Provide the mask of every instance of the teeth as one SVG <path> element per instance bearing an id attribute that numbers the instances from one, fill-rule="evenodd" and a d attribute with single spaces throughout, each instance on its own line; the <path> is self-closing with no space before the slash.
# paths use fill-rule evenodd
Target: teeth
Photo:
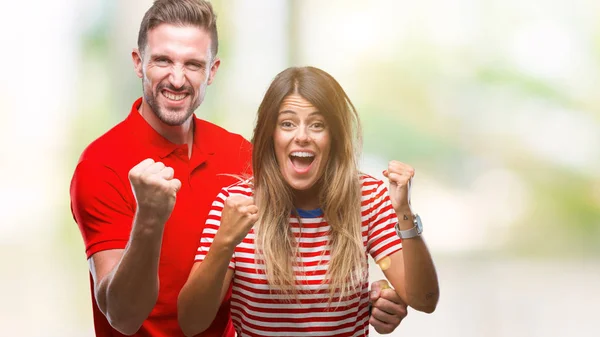
<path id="1" fill-rule="evenodd" d="M 293 152 L 290 154 L 291 156 L 300 157 L 314 157 L 314 154 L 307 152 L 301 152 L 297 151 L 299 152 Z"/>
<path id="2" fill-rule="evenodd" d="M 181 100 L 186 97 L 186 94 L 180 94 L 178 95 L 172 94 L 168 92 L 164 91 L 163 94 L 166 97 L 172 100 L 176 100 L 177 101 Z"/>

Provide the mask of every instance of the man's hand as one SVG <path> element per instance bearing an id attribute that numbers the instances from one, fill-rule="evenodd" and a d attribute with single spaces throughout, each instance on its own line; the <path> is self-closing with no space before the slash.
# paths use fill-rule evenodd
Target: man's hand
<path id="1" fill-rule="evenodd" d="M 386 280 L 381 280 L 371 283 L 370 300 L 372 306 L 371 315 L 369 322 L 379 334 L 388 334 L 392 332 L 398 327 L 400 323 L 407 315 L 407 305 L 403 303 L 399 295 L 391 288 Z"/>
<path id="2" fill-rule="evenodd" d="M 254 203 L 254 198 L 241 195 L 232 195 L 225 200 L 221 218 L 221 223 L 218 231 L 215 237 L 214 242 L 219 241 L 232 248 L 235 248 L 246 236 L 251 229 L 258 218 L 258 208 Z"/>
<path id="3" fill-rule="evenodd" d="M 174 171 L 171 167 L 167 167 L 161 162 L 156 162 L 151 159 L 145 159 L 134 167 L 129 172 L 129 179 L 137 204 L 137 211 L 138 215 L 142 214 L 146 220 L 154 220 L 158 223 L 164 224 L 169 218 L 174 207 L 177 193 L 181 187 L 181 183 L 178 179 L 174 179 Z"/>

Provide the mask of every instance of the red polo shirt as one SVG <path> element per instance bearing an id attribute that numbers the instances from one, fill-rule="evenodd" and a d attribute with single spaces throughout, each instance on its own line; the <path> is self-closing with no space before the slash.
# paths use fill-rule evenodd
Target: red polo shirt
<path id="1" fill-rule="evenodd" d="M 134 104 L 128 117 L 89 145 L 82 154 L 71 182 L 71 210 L 82 234 L 88 258 L 97 252 L 110 249 L 124 249 L 128 241 L 136 208 L 136 204 L 128 178 L 129 170 L 146 158 L 151 158 L 173 168 L 177 179 L 182 182 L 171 217 L 165 225 L 159 265 L 160 289 L 156 305 L 140 329 L 134 336 L 170 337 L 183 335 L 177 321 L 177 297 L 190 272 L 203 228 L 211 205 L 221 188 L 235 182 L 235 178 L 221 174 L 244 174 L 250 172 L 251 144 L 239 135 L 231 133 L 213 124 L 194 117 L 194 138 L 192 156 L 188 158 L 188 146 L 173 144 L 156 132 L 143 118 L 138 111 L 141 104 L 141 97 Z M 229 295 L 228 293 L 211 327 L 200 336 L 234 336 L 230 318 Z M 97 306 L 93 290 L 93 281 L 90 275 L 96 337 L 123 336 L 112 328 Z"/>

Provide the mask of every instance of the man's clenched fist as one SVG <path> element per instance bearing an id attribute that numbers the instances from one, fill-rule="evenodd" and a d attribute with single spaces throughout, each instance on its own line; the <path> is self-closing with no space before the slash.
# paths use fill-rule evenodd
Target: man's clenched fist
<path id="1" fill-rule="evenodd" d="M 166 167 L 162 162 L 156 162 L 152 159 L 145 159 L 134 167 L 129 172 L 129 179 L 137 204 L 137 212 L 147 218 L 149 217 L 163 224 L 167 221 L 170 216 L 174 206 L 177 192 L 181 187 L 181 183 L 178 179 L 174 179 L 174 170 L 170 167 Z"/>

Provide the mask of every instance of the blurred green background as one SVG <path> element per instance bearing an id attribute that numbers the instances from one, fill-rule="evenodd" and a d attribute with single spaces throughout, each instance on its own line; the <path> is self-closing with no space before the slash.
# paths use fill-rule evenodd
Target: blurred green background
<path id="1" fill-rule="evenodd" d="M 417 171 L 413 191 L 413 205 L 423 219 L 426 238 L 438 268 L 442 295 L 438 309 L 432 316 L 412 311 L 393 336 L 599 336 L 600 330 L 594 323 L 596 306 L 600 297 L 600 2 L 593 0 L 503 0 L 407 1 L 223 0 L 213 2 L 218 15 L 221 67 L 197 115 L 250 138 L 257 108 L 270 81 L 280 71 L 291 65 L 313 65 L 328 71 L 343 85 L 358 110 L 364 127 L 363 171 L 379 177 L 391 158 L 411 164 Z M 0 26 L 2 77 L 0 81 L 0 208 L 0 336 L 93 336 L 87 264 L 81 236 L 70 214 L 68 186 L 80 152 L 92 141 L 126 116 L 134 100 L 141 95 L 141 85 L 133 70 L 131 56 L 142 16 L 152 1 L 46 1 L 37 0 L 26 2 L 7 2 Z M 381 272 L 373 265 L 371 278 L 381 278 Z"/>

